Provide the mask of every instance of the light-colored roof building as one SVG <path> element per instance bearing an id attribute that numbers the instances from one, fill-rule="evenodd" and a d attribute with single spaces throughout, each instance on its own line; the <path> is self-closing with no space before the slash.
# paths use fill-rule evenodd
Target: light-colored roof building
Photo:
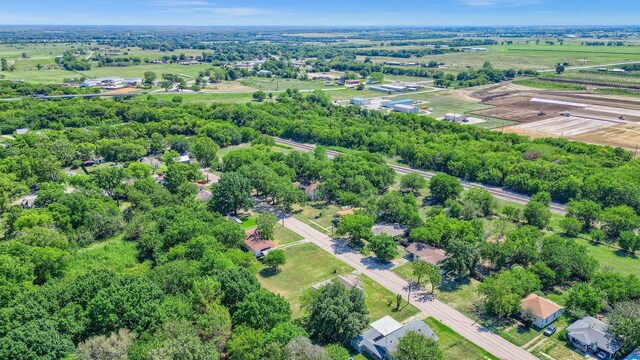
<path id="1" fill-rule="evenodd" d="M 210 200 L 212 196 L 212 195 L 211 191 L 202 189 L 196 195 L 196 199 L 202 201 L 206 202 Z"/>
<path id="2" fill-rule="evenodd" d="M 563 313 L 563 307 L 547 299 L 532 293 L 523 299 L 521 301 L 521 306 L 523 310 L 531 310 L 535 318 L 534 325 L 539 328 L 542 328 L 554 321 Z"/>
<path id="3" fill-rule="evenodd" d="M 352 346 L 360 353 L 365 353 L 374 359 L 383 359 L 392 360 L 400 339 L 409 332 L 412 331 L 438 342 L 438 338 L 432 330 L 422 321 L 416 321 L 403 325 L 388 315 L 384 317 L 370 324 L 370 328 L 352 341 Z"/>
<path id="4" fill-rule="evenodd" d="M 408 228 L 397 223 L 395 224 L 376 224 L 372 227 L 371 232 L 372 230 L 373 235 L 378 236 L 382 234 L 385 234 L 392 237 L 404 236 Z"/>
<path id="5" fill-rule="evenodd" d="M 576 321 L 567 327 L 567 337 L 577 348 L 584 352 L 590 353 L 595 355 L 602 359 L 611 359 L 615 355 L 622 345 L 618 340 L 613 338 L 612 334 L 608 331 L 608 325 L 593 317 L 589 316 Z"/>

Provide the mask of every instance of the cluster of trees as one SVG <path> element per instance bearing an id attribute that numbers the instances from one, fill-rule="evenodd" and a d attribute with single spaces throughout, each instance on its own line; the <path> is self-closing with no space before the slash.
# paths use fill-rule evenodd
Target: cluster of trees
<path id="1" fill-rule="evenodd" d="M 478 70 L 471 69 L 458 73 L 455 78 L 455 82 L 446 77 L 437 79 L 434 81 L 434 85 L 439 86 L 448 87 L 452 85 L 463 87 L 473 87 L 492 83 L 496 83 L 515 78 L 516 74 L 516 70 L 512 69 L 502 70 L 494 69 L 490 62 L 485 62 L 482 68 Z"/>
<path id="2" fill-rule="evenodd" d="M 83 71 L 90 70 L 91 66 L 90 62 L 83 58 L 77 57 L 73 50 L 69 50 L 62 55 L 62 57 L 56 57 L 55 61 L 58 65 L 62 67 L 66 70 L 73 71 Z"/>

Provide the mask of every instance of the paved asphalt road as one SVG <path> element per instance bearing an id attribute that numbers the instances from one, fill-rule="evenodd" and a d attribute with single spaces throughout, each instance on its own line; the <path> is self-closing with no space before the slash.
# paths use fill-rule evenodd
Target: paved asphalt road
<path id="1" fill-rule="evenodd" d="M 485 188 L 491 194 L 496 198 L 521 204 L 527 204 L 530 198 L 529 196 L 516 193 L 497 187 L 489 186 L 464 180 L 460 180 L 460 182 L 465 189 L 474 186 Z M 428 180 L 437 173 L 417 170 L 407 167 L 389 163 L 387 165 L 400 174 L 418 173 Z M 304 144 L 280 138 L 274 138 L 278 143 L 289 146 L 301 151 L 313 151 L 316 145 L 310 144 Z M 563 215 L 566 214 L 566 209 L 565 205 L 558 203 L 552 203 L 550 207 L 551 212 Z M 333 158 L 339 154 L 339 152 L 328 149 L 327 154 L 330 158 Z"/>
<path id="2" fill-rule="evenodd" d="M 414 289 L 411 298 L 411 304 L 417 307 L 426 316 L 430 316 L 442 322 L 464 337 L 500 359 L 517 360 L 537 359 L 534 355 L 511 343 L 483 326 L 478 324 L 453 308 L 436 299 L 424 292 Z M 410 284 L 391 271 L 392 264 L 386 265 L 380 263 L 371 258 L 367 258 L 324 234 L 305 223 L 288 215 L 280 213 L 279 218 L 284 219 L 284 226 L 300 235 L 372 279 L 395 294 L 402 294 L 406 300 Z"/>

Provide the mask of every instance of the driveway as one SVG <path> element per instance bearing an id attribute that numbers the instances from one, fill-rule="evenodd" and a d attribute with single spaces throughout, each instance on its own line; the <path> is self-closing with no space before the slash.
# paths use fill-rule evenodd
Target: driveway
<path id="1" fill-rule="evenodd" d="M 424 292 L 414 290 L 411 297 L 411 304 L 417 307 L 426 316 L 430 316 L 440 321 L 467 339 L 500 359 L 517 360 L 538 359 L 523 349 L 511 343 L 470 319 L 458 311 Z M 369 257 L 364 256 L 343 245 L 305 223 L 291 216 L 279 213 L 280 220 L 284 219 L 284 226 L 297 233 L 380 284 L 395 294 L 402 294 L 406 300 L 410 284 L 391 271 L 393 264 L 387 265 L 381 264 Z"/>

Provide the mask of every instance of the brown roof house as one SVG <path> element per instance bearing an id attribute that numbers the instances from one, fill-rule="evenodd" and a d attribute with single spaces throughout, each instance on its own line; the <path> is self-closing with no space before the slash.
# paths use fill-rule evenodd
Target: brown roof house
<path id="1" fill-rule="evenodd" d="M 318 189 L 318 182 L 313 181 L 315 182 L 304 181 L 300 182 L 297 181 L 293 183 L 293 184 L 302 190 L 306 193 L 310 200 L 316 200 L 319 198 Z"/>
<path id="2" fill-rule="evenodd" d="M 563 311 L 563 307 L 547 299 L 532 293 L 523 299 L 521 301 L 521 306 L 523 310 L 531 310 L 535 318 L 534 325 L 538 328 L 543 328 L 559 318 Z"/>
<path id="3" fill-rule="evenodd" d="M 261 238 L 258 231 L 254 229 L 250 229 L 245 231 L 246 237 L 244 243 L 247 249 L 254 252 L 256 258 L 260 258 L 266 255 L 268 251 L 274 247 L 274 245 L 271 241 Z"/>
<path id="4" fill-rule="evenodd" d="M 410 260 L 420 260 L 435 265 L 439 265 L 439 262 L 446 258 L 446 254 L 444 250 L 420 243 L 415 242 L 410 244 L 405 248 L 409 255 Z"/>

